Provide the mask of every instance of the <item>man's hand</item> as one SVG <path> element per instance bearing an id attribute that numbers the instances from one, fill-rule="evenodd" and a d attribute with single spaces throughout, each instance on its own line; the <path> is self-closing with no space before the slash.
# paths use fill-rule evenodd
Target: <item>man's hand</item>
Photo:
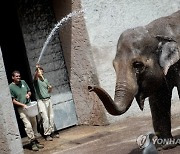
<path id="1" fill-rule="evenodd" d="M 52 86 L 50 85 L 48 85 L 48 93 L 51 93 L 52 91 Z"/>
<path id="2" fill-rule="evenodd" d="M 30 97 L 30 95 L 28 94 L 26 94 L 26 98 L 29 99 Z"/>
<path id="3" fill-rule="evenodd" d="M 28 99 L 30 99 L 31 94 L 30 90 L 26 95 L 25 97 Z"/>
<path id="4" fill-rule="evenodd" d="M 41 65 L 37 63 L 36 66 L 36 68 L 39 68 L 40 66 Z"/>
<path id="5" fill-rule="evenodd" d="M 26 104 L 22 104 L 23 109 L 27 109 L 27 105 Z"/>

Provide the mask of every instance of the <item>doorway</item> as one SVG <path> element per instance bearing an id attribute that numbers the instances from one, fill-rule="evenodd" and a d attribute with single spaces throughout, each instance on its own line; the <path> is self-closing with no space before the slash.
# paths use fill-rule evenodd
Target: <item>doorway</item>
<path id="1" fill-rule="evenodd" d="M 22 79 L 26 81 L 30 88 L 32 92 L 32 100 L 35 98 L 33 88 L 32 79 L 29 65 L 23 38 L 18 18 L 16 6 L 15 2 L 13 1 L 10 3 L 7 1 L 4 2 L 1 2 L 1 6 L 6 9 L 4 9 L 3 16 L 1 14 L 1 26 L 0 33 L 1 31 L 0 38 L 0 44 L 6 72 L 8 83 L 12 83 L 11 77 L 11 73 L 15 70 L 19 70 L 21 73 Z M 19 115 L 16 110 L 16 108 L 15 107 L 15 111 L 19 129 L 22 138 L 26 136 L 23 123 L 19 117 Z"/>
<path id="2" fill-rule="evenodd" d="M 43 0 L 33 1 L 35 3 L 30 3 L 31 1 L 21 1 L 24 3 L 17 3 L 21 0 L 18 0 L 7 5 L 8 1 L 2 4 L 4 8 L 8 8 L 5 10 L 8 12 L 3 12 L 4 14 L 8 14 L 1 19 L 3 28 L 2 27 L 1 32 L 6 32 L 0 35 L 1 40 L 1 46 L 8 82 L 11 83 L 11 74 L 13 70 L 18 69 L 21 73 L 22 79 L 26 81 L 32 91 L 32 95 L 31 99 L 35 100 L 32 78 L 28 59 L 32 58 L 31 56 L 27 58 L 26 50 L 27 44 L 31 44 L 37 49 L 41 49 L 40 43 L 33 44 L 35 42 L 43 42 L 45 37 L 43 32 L 45 32 L 52 28 L 51 25 L 56 22 L 49 0 Z M 72 126 L 77 125 L 78 121 L 77 119 L 75 105 L 74 103 L 67 71 L 62 51 L 60 47 L 60 42 L 57 36 L 55 40 L 54 38 L 51 42 L 53 42 L 50 47 L 52 52 L 43 55 L 43 57 L 46 61 L 46 56 L 48 61 L 43 64 L 53 63 L 53 65 L 48 66 L 48 72 L 53 72 L 57 77 L 49 78 L 52 86 L 53 84 L 53 93 L 52 98 L 54 113 L 55 130 L 60 130 Z M 20 132 L 21 136 L 23 137 L 27 136 L 24 130 L 24 125 L 17 114 L 17 119 Z M 25 47 L 26 37 L 31 36 L 33 38 L 34 42 L 27 42 Z M 18 21 L 23 21 L 27 18 L 29 22 L 26 24 Z M 36 50 L 31 50 L 31 55 L 36 54 Z M 28 26 L 32 23 L 37 26 Z M 38 32 L 33 35 L 31 35 L 31 32 Z M 40 16 L 44 18 L 32 18 Z M 43 25 L 38 28 L 37 29 L 38 25 Z M 28 15 L 26 11 L 30 12 Z M 25 35 L 23 39 L 23 34 L 27 34 Z M 42 19 L 48 19 L 47 21 Z M 25 19 L 23 18 L 25 14 Z M 48 55 L 51 54 L 51 56 Z"/>

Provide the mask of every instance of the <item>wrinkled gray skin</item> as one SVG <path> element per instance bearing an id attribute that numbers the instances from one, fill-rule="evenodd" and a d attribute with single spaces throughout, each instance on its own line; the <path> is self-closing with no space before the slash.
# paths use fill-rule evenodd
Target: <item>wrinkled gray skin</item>
<path id="1" fill-rule="evenodd" d="M 111 98 L 108 93 L 101 88 L 97 86 L 89 86 L 89 91 L 94 91 L 99 97 L 103 103 L 108 112 L 113 115 L 120 115 L 124 113 L 128 110 L 131 105 L 135 97 L 141 110 L 143 110 L 145 98 L 149 97 L 149 101 L 151 110 L 154 129 L 156 133 L 159 137 L 166 138 L 172 137 L 171 132 L 171 111 L 170 113 L 172 91 L 173 87 L 177 86 L 180 95 L 180 48 L 180 11 L 179 11 L 169 16 L 160 18 L 154 21 L 143 27 L 139 27 L 127 30 L 122 33 L 119 39 L 117 46 L 117 51 L 113 64 L 116 74 L 116 84 L 114 102 Z"/>

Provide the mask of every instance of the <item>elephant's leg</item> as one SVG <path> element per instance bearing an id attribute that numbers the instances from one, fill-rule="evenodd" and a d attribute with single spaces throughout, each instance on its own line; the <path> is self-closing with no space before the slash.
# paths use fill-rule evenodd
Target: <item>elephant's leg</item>
<path id="1" fill-rule="evenodd" d="M 168 97 L 166 96 L 159 97 L 156 93 L 155 95 L 149 98 L 151 111 L 152 115 L 153 125 L 155 133 L 157 133 L 158 136 L 162 138 L 172 137 L 171 132 L 171 118 L 170 107 L 171 105 L 170 100 L 171 102 L 170 98 L 166 98 Z"/>
<path id="2" fill-rule="evenodd" d="M 172 88 L 171 90 L 166 88 L 164 85 L 163 87 L 158 90 L 154 95 L 149 98 L 150 105 L 152 116 L 152 118 L 154 130 L 157 136 L 162 139 L 173 138 L 171 132 L 171 106 Z M 162 145 L 163 150 L 164 149 L 171 148 L 175 147 L 175 145 L 167 144 L 166 145 Z"/>

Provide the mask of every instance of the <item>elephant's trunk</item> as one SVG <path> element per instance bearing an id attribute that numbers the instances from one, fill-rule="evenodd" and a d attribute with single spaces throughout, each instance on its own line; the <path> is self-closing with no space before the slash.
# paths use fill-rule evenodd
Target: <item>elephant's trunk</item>
<path id="1" fill-rule="evenodd" d="M 98 96 L 104 105 L 107 111 L 112 115 L 120 115 L 126 112 L 129 108 L 133 100 L 135 94 L 133 92 L 132 94 L 121 88 L 117 88 L 120 86 L 116 86 L 114 102 L 108 93 L 103 89 L 97 86 L 88 86 L 89 91 L 94 91 Z"/>

